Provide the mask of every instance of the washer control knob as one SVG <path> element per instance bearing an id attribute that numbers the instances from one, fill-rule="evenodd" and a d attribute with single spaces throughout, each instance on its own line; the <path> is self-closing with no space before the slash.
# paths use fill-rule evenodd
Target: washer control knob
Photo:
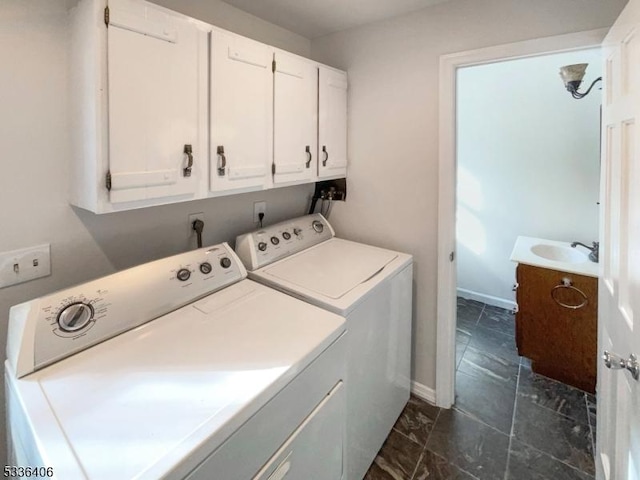
<path id="1" fill-rule="evenodd" d="M 208 262 L 202 262 L 204 263 L 200 264 L 199 269 L 203 275 L 204 274 L 207 275 L 211 273 L 212 271 L 212 267 L 210 263 Z"/>
<path id="2" fill-rule="evenodd" d="M 181 281 L 186 281 L 190 278 L 191 274 L 190 270 L 186 268 L 182 268 L 177 272 L 176 277 Z"/>
<path id="3" fill-rule="evenodd" d="M 270 239 L 270 240 L 273 245 L 277 245 L 279 244 L 279 240 L 276 236 L 272 236 Z"/>
<path id="4" fill-rule="evenodd" d="M 289 240 L 291 238 L 291 234 L 288 232 L 286 231 L 282 233 L 282 237 L 286 240 Z"/>
<path id="5" fill-rule="evenodd" d="M 322 233 L 324 229 L 324 226 L 322 222 L 318 220 L 314 220 L 312 223 L 312 226 L 314 230 L 318 233 Z"/>
<path id="6" fill-rule="evenodd" d="M 267 248 L 267 243 L 265 242 L 259 242 L 258 247 L 259 250 L 261 251 L 265 251 Z"/>
<path id="7" fill-rule="evenodd" d="M 293 233 L 297 236 L 299 236 L 302 232 L 303 231 L 299 228 L 295 227 L 293 230 Z"/>
<path id="8" fill-rule="evenodd" d="M 223 257 L 220 261 L 220 265 L 224 268 L 226 269 L 230 267 L 232 263 L 230 259 L 227 257 Z"/>
<path id="9" fill-rule="evenodd" d="M 63 310 L 59 313 L 57 321 L 60 328 L 66 332 L 74 332 L 82 329 L 90 322 L 93 317 L 94 312 L 92 306 L 86 303 L 78 302 L 69 305 L 63 308 Z"/>

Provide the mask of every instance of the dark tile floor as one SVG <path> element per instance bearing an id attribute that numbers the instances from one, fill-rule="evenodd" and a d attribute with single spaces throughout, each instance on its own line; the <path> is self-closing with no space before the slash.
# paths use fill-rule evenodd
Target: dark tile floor
<path id="1" fill-rule="evenodd" d="M 412 396 L 367 474 L 365 478 L 369 480 L 587 480 L 594 478 L 595 399 L 592 395 L 531 372 L 527 359 L 518 357 L 514 337 L 514 317 L 506 310 L 458 298 L 456 400 L 454 408 L 448 410 L 440 409 Z"/>

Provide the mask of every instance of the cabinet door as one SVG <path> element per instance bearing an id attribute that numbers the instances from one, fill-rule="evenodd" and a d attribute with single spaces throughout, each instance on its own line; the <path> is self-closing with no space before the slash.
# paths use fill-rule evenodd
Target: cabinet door
<path id="1" fill-rule="evenodd" d="M 320 178 L 337 178 L 346 176 L 347 166 L 347 78 L 346 73 L 320 67 L 319 72 L 319 128 L 318 163 L 319 167 L 318 174 Z"/>
<path id="2" fill-rule="evenodd" d="M 232 34 L 214 31 L 212 35 L 211 56 L 211 136 L 210 191 L 215 192 L 233 190 L 255 190 L 267 185 L 272 156 L 272 117 L 273 75 L 271 70 L 273 54 L 271 48 L 263 44 Z"/>
<path id="3" fill-rule="evenodd" d="M 275 184 L 285 184 L 309 182 L 317 176 L 317 118 L 318 114 L 317 97 L 317 65 L 310 61 L 284 53 L 278 52 L 275 55 L 276 66 L 274 74 L 274 172 L 273 179 Z"/>
<path id="4" fill-rule="evenodd" d="M 109 168 L 111 179 L 110 202 L 116 203 L 175 196 L 191 198 L 195 195 L 204 156 L 198 145 L 201 110 L 207 104 L 199 100 L 199 90 L 202 74 L 206 75 L 206 34 L 184 18 L 172 15 L 148 3 L 122 0 L 109 0 L 110 22 L 107 30 L 108 106 Z M 189 144 L 194 165 L 188 172 L 189 157 Z"/>
<path id="5" fill-rule="evenodd" d="M 597 346 L 597 315 L 598 297 L 597 278 L 521 264 L 518 264 L 516 272 L 518 285 L 517 294 L 518 312 L 516 318 L 516 332 L 518 353 L 531 359 L 533 371 L 569 384 L 590 392 L 594 391 L 596 376 Z"/>

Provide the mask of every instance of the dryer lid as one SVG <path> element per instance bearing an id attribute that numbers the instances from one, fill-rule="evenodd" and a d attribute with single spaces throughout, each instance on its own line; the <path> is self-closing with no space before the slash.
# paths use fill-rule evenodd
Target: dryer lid
<path id="1" fill-rule="evenodd" d="M 332 299 L 339 299 L 358 286 L 374 276 L 399 255 L 395 252 L 340 239 L 333 238 L 299 254 L 285 259 L 264 269 L 263 273 L 271 277 L 275 280 L 281 280 Z"/>

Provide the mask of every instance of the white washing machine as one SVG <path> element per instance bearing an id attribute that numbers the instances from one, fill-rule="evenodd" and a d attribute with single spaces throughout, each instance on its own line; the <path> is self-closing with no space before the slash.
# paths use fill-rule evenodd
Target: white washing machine
<path id="1" fill-rule="evenodd" d="M 345 317 L 347 322 L 347 439 L 346 448 L 347 480 L 362 479 L 409 398 L 410 390 L 411 329 L 412 315 L 412 259 L 410 255 L 336 238 L 333 229 L 322 215 L 314 214 L 275 225 L 237 237 L 236 251 L 249 271 L 249 278 Z"/>
<path id="2" fill-rule="evenodd" d="M 83 479 L 244 479 L 338 480 L 343 478 L 345 319 L 247 279 L 244 267 L 226 243 L 155 261 L 13 307 L 10 314 L 5 378 L 11 465 L 16 465 L 16 474 L 66 480 Z"/>

